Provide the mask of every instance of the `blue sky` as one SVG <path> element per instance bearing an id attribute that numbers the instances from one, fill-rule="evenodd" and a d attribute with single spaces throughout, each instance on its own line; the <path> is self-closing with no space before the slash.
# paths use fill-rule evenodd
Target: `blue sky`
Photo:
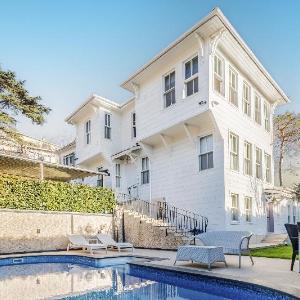
<path id="1" fill-rule="evenodd" d="M 44 126 L 36 126 L 21 118 L 18 128 L 25 133 L 39 138 L 43 137 L 59 142 L 67 141 L 73 137 L 73 128 L 64 123 L 64 118 L 91 94 L 95 93 L 119 102 L 126 100 L 131 95 L 118 86 L 128 76 L 212 10 L 215 6 L 219 6 L 237 30 L 274 78 L 291 99 L 292 103 L 282 108 L 300 112 L 300 62 L 299 58 L 300 38 L 300 1 L 271 1 L 267 0 L 259 1 L 226 0 L 222 1 L 178 0 L 139 0 L 92 1 L 66 0 L 30 1 L 0 0 L 0 63 L 2 68 L 14 70 L 20 79 L 26 79 L 26 86 L 32 94 L 42 96 L 43 102 L 53 109 Z"/>

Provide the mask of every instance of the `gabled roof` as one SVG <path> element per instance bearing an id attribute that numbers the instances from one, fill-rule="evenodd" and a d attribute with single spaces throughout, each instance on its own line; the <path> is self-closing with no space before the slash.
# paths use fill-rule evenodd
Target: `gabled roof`
<path id="1" fill-rule="evenodd" d="M 184 41 L 193 34 L 202 29 L 207 28 L 209 23 L 212 23 L 212 28 L 220 26 L 226 30 L 234 40 L 238 43 L 241 48 L 254 64 L 256 66 L 258 73 L 261 73 L 267 80 L 276 92 L 280 98 L 280 103 L 285 103 L 289 102 L 289 98 L 287 96 L 271 76 L 263 66 L 251 50 L 237 32 L 219 8 L 214 8 L 208 15 L 186 32 L 177 39 L 166 48 L 158 54 L 151 60 L 139 69 L 133 74 L 125 81 L 120 85 L 125 89 L 134 92 L 134 89 L 132 85 L 147 69 L 159 61 L 167 55 L 171 50 L 175 49 L 178 45 Z"/>

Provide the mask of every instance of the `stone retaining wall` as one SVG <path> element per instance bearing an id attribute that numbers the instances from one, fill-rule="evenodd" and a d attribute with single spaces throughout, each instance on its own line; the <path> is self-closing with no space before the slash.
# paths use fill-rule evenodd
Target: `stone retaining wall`
<path id="1" fill-rule="evenodd" d="M 28 211 L 24 210 L 0 210 L 0 254 L 6 253 L 27 252 L 38 251 L 59 250 L 66 249 L 68 241 L 67 234 L 78 233 L 89 236 L 95 235 L 99 232 L 112 233 L 112 223 L 113 219 L 111 214 L 89 214 L 61 212 Z"/>

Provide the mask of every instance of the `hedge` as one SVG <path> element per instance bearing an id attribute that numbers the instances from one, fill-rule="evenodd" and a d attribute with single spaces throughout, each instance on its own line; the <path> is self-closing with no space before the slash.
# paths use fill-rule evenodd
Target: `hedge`
<path id="1" fill-rule="evenodd" d="M 115 197 L 113 191 L 107 188 L 95 187 L 79 184 L 73 184 L 61 182 L 47 181 L 39 181 L 21 178 L 20 177 L 0 176 L 0 208 L 11 209 L 37 210 L 52 211 L 64 211 L 90 213 L 111 213 L 115 205 Z"/>

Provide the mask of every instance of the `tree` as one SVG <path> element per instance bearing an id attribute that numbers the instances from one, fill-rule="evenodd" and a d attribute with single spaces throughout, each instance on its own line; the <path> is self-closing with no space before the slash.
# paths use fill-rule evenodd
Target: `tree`
<path id="1" fill-rule="evenodd" d="M 28 118 L 32 120 L 32 122 L 39 125 L 43 124 L 45 120 L 45 116 L 50 112 L 49 108 L 41 104 L 40 105 L 41 96 L 31 96 L 28 91 L 24 88 L 25 81 L 20 81 L 16 79 L 16 74 L 11 71 L 5 71 L 0 68 L 0 132 L 5 135 L 16 139 L 19 135 L 15 129 L 16 122 L 17 122 L 15 117 L 19 114 L 21 114 Z"/>
<path id="2" fill-rule="evenodd" d="M 283 185 L 282 174 L 282 165 L 284 157 L 290 150 L 296 147 L 299 147 L 300 137 L 300 116 L 290 112 L 286 112 L 283 114 L 277 115 L 274 119 L 274 128 L 275 142 L 275 146 L 278 151 L 279 161 L 278 160 L 279 168 L 279 185 L 281 186 Z"/>

